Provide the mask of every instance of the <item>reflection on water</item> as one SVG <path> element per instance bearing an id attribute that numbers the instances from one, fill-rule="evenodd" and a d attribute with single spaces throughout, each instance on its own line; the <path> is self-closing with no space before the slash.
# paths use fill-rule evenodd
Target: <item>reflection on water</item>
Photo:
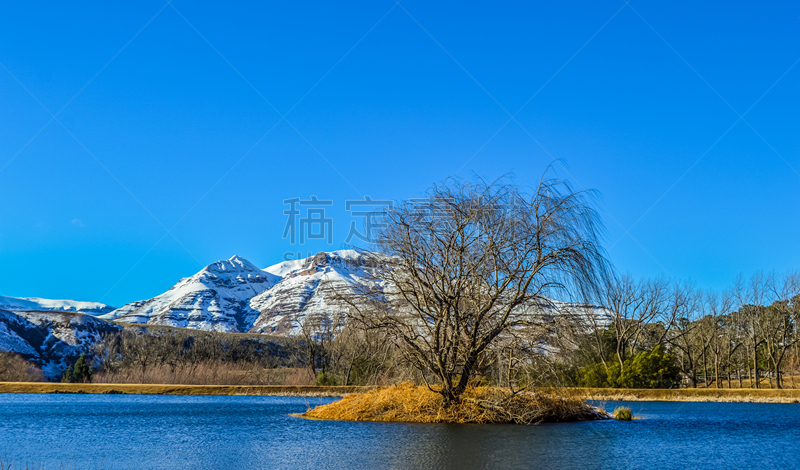
<path id="1" fill-rule="evenodd" d="M 745 467 L 750 465 L 800 467 L 800 404 L 763 404 L 640 402 L 627 403 L 641 419 L 630 422 L 611 421 L 530 426 L 498 425 L 427 425 L 309 421 L 289 416 L 333 399 L 268 397 L 169 396 L 0 394 L 0 459 L 16 463 L 58 467 L 118 469 L 240 469 L 293 468 L 358 469 L 391 468 L 495 469 L 512 468 L 681 468 L 707 466 Z M 610 401 L 605 405 L 609 410 L 623 403 Z"/>

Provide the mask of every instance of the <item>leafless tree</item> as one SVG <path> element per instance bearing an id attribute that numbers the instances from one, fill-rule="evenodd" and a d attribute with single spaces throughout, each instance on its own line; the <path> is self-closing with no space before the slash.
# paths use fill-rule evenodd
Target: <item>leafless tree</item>
<path id="1" fill-rule="evenodd" d="M 698 370 L 708 345 L 699 333 L 700 321 L 702 317 L 703 294 L 689 285 L 675 285 L 670 296 L 669 306 L 670 316 L 674 319 L 671 326 L 671 332 L 667 339 L 671 346 L 675 348 L 678 357 L 681 370 L 690 381 L 692 387 L 696 389 L 698 380 Z"/>
<path id="2" fill-rule="evenodd" d="M 45 376 L 41 369 L 31 362 L 17 354 L 8 352 L 0 352 L 0 382 L 40 382 L 45 380 Z"/>
<path id="3" fill-rule="evenodd" d="M 777 388 L 782 388 L 782 365 L 787 356 L 800 338 L 796 330 L 800 314 L 800 273 L 794 273 L 786 276 L 780 277 L 773 274 L 768 277 L 766 282 L 767 290 L 771 293 L 770 297 L 774 300 L 772 304 L 763 309 L 761 322 L 766 352 L 772 365 L 772 370 Z"/>
<path id="4" fill-rule="evenodd" d="M 316 378 L 318 369 L 324 374 L 328 374 L 330 369 L 335 368 L 336 356 L 331 354 L 337 351 L 331 348 L 331 344 L 344 327 L 344 320 L 342 315 L 332 315 L 320 312 L 298 315 L 294 320 L 294 324 L 299 327 L 299 334 L 295 339 L 294 351 L 297 361 L 309 369 L 312 378 Z"/>
<path id="5" fill-rule="evenodd" d="M 713 357 L 714 382 L 717 388 L 722 388 L 722 382 L 720 377 L 721 367 L 721 362 L 726 353 L 729 358 L 735 348 L 729 336 L 725 334 L 725 314 L 731 311 L 732 299 L 727 293 L 719 294 L 710 291 L 704 297 L 703 302 L 704 315 L 698 332 L 701 337 L 701 343 L 708 345 L 708 350 Z M 708 374 L 704 356 L 704 368 Z M 730 389 L 730 374 L 728 374 L 728 383 Z M 707 379 L 706 388 L 710 385 Z"/>
<path id="6" fill-rule="evenodd" d="M 734 283 L 733 292 L 735 293 L 741 326 L 744 335 L 748 360 L 748 374 L 751 378 L 751 387 L 760 388 L 760 377 L 758 356 L 760 347 L 764 342 L 763 331 L 764 305 L 768 290 L 764 273 L 755 273 L 747 283 L 740 275 Z"/>
<path id="7" fill-rule="evenodd" d="M 603 304 L 611 314 L 613 322 L 611 326 L 614 334 L 616 359 L 620 366 L 620 370 L 624 370 L 624 362 L 627 357 L 633 356 L 636 349 L 641 348 L 641 339 L 646 336 L 645 325 L 659 319 L 663 314 L 668 292 L 668 281 L 661 279 L 635 282 L 629 274 L 615 279 L 610 280 L 603 291 Z M 602 338 L 602 330 L 596 328 L 594 333 L 601 356 L 601 361 L 608 367 L 603 351 Z"/>
<path id="8" fill-rule="evenodd" d="M 436 380 L 427 386 L 442 395 L 447 403 L 457 401 L 478 369 L 485 353 L 503 335 L 522 327 L 542 323 L 543 312 L 552 306 L 551 297 L 595 298 L 607 276 L 608 267 L 598 240 L 601 229 L 597 214 L 590 204 L 591 193 L 574 191 L 565 181 L 542 179 L 531 195 L 510 184 L 478 182 L 473 183 L 453 179 L 429 189 L 426 200 L 402 202 L 376 219 L 374 251 L 381 253 L 372 259 L 372 276 L 355 295 L 343 300 L 350 306 L 350 317 L 366 327 L 387 332 L 400 343 L 406 360 Z"/>

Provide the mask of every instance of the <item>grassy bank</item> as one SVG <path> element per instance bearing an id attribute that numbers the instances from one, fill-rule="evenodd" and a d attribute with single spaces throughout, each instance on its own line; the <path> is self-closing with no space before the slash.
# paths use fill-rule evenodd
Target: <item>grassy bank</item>
<path id="1" fill-rule="evenodd" d="M 800 389 L 707 389 L 703 388 L 693 389 L 619 389 L 597 388 L 571 388 L 567 389 L 549 389 L 560 393 L 592 400 L 609 401 L 613 400 L 628 401 L 681 401 L 704 402 L 742 402 L 765 403 L 800 403 Z"/>
<path id="2" fill-rule="evenodd" d="M 503 389 L 488 387 L 469 388 L 462 396 L 459 403 L 445 406 L 442 396 L 423 386 L 416 386 L 410 383 L 403 383 L 395 386 L 382 387 L 362 393 L 349 395 L 333 403 L 316 407 L 300 415 L 305 418 L 321 420 L 368 421 L 421 423 L 501 423 L 530 424 L 544 422 L 561 422 L 582 421 L 609 418 L 606 414 L 588 405 L 582 399 L 542 394 L 522 394 L 512 395 Z"/>
<path id="3" fill-rule="evenodd" d="M 54 383 L 40 382 L 0 382 L 0 393 L 61 393 L 84 394 L 145 394 L 168 395 L 243 395 L 266 396 L 319 396 L 340 397 L 349 394 L 367 391 L 372 387 L 346 386 L 275 386 L 271 385 L 263 386 L 235 385 L 180 385 L 158 384 L 93 384 Z"/>
<path id="4" fill-rule="evenodd" d="M 184 395 L 249 395 L 272 396 L 320 396 L 341 397 L 349 394 L 367 392 L 375 387 L 348 386 L 292 386 L 270 385 L 259 386 L 241 385 L 182 385 L 160 384 L 84 384 L 33 382 L 0 382 L 0 393 L 75 393 L 98 394 L 161 394 Z M 611 401 L 611 400 L 632 401 L 693 401 L 726 402 L 800 403 L 800 389 L 716 389 L 712 388 L 684 389 L 618 389 L 596 388 L 553 388 L 539 390 L 544 393 L 580 399 Z"/>

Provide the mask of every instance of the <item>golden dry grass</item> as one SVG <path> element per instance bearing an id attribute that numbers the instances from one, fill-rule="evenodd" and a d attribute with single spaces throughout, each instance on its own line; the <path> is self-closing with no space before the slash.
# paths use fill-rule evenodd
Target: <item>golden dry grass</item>
<path id="1" fill-rule="evenodd" d="M 98 384 L 94 383 L 84 384 L 36 382 L 0 382 L 0 393 L 56 393 L 89 394 L 152 394 L 159 395 L 163 394 L 174 395 L 246 395 L 269 396 L 322 396 L 339 397 L 352 393 L 363 392 L 371 387 L 347 386 L 260 386 L 238 385 L 185 385 L 163 384 Z"/>
<path id="2" fill-rule="evenodd" d="M 349 394 L 367 392 L 375 387 L 346 386 L 228 385 L 128 384 L 95 383 L 81 384 L 43 382 L 0 382 L 0 393 L 35 393 L 144 394 L 206 395 L 252 395 L 275 396 L 320 396 L 341 397 Z M 730 402 L 793 403 L 800 403 L 800 389 L 699 389 L 618 389 L 596 388 L 552 388 L 539 390 L 545 394 L 557 395 L 569 399 L 610 401 L 614 400 L 627 401 L 685 401 Z M 438 395 L 426 389 L 434 398 Z"/>
<path id="3" fill-rule="evenodd" d="M 800 389 L 800 376 L 783 375 L 782 385 L 783 389 Z M 743 378 L 741 387 L 739 387 L 738 380 L 735 379 L 731 381 L 732 389 L 751 388 L 754 381 L 747 378 Z M 769 378 L 763 377 L 758 380 L 760 390 L 761 389 L 771 389 L 776 388 L 774 379 L 771 382 Z M 717 388 L 717 382 L 706 383 L 706 382 L 699 381 L 697 385 L 698 388 Z M 729 388 L 727 380 L 722 379 L 719 383 L 723 389 Z"/>
<path id="4" fill-rule="evenodd" d="M 606 414 L 578 398 L 539 394 L 522 394 L 513 395 L 502 389 L 487 387 L 471 388 L 464 393 L 459 403 L 445 406 L 442 396 L 423 386 L 416 386 L 410 383 L 403 383 L 395 386 L 383 387 L 365 392 L 346 396 L 341 400 L 309 410 L 300 416 L 308 419 L 424 423 L 505 423 L 528 424 L 543 422 L 578 421 L 607 418 Z"/>
<path id="5" fill-rule="evenodd" d="M 557 391 L 590 400 L 613 401 L 680 401 L 703 402 L 742 402 L 765 403 L 800 403 L 800 389 L 716 389 L 712 388 L 682 389 L 620 389 L 598 388 L 571 388 L 569 389 L 549 389 L 553 391 Z"/>

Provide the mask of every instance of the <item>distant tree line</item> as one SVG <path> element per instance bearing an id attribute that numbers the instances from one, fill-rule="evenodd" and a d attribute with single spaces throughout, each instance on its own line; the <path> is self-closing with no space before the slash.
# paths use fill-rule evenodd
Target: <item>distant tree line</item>
<path id="1" fill-rule="evenodd" d="M 94 347 L 94 363 L 97 370 L 92 381 L 115 383 L 227 384 L 268 384 L 275 380 L 271 370 L 292 365 L 288 343 L 269 337 L 182 329 L 147 325 L 127 327 L 118 332 L 105 335 Z"/>
<path id="2" fill-rule="evenodd" d="M 610 283 L 604 293 L 604 304 L 611 315 L 611 324 L 604 328 L 596 324 L 588 324 L 583 330 L 566 341 L 573 344 L 563 349 L 553 360 L 548 380 L 563 385 L 595 387 L 643 387 L 664 388 L 680 386 L 728 388 L 761 387 L 784 388 L 788 382 L 794 387 L 796 374 L 800 365 L 800 274 L 794 273 L 783 276 L 759 273 L 748 279 L 738 278 L 730 289 L 720 293 L 704 291 L 689 285 L 659 280 L 636 281 L 627 275 Z"/>

